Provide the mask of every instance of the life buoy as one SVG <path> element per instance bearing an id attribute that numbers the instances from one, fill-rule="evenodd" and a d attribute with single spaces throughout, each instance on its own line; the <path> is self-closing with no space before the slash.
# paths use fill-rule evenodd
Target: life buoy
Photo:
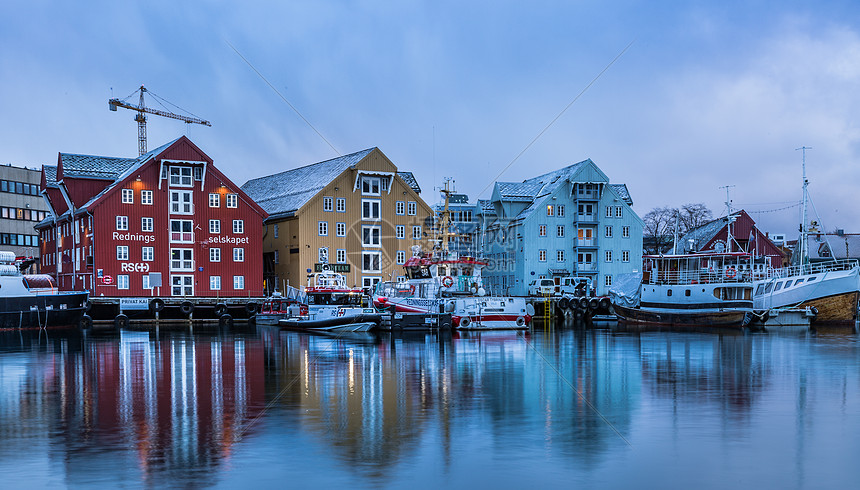
<path id="1" fill-rule="evenodd" d="M 453 286 L 454 282 L 453 278 L 450 276 L 445 276 L 442 280 L 442 285 L 447 288 L 449 288 Z"/>
<path id="2" fill-rule="evenodd" d="M 521 327 L 525 325 L 525 321 L 524 317 L 520 316 L 516 319 L 516 325 Z"/>
<path id="3" fill-rule="evenodd" d="M 731 279 L 735 278 L 737 273 L 737 270 L 733 267 L 728 267 L 726 270 L 725 274 L 726 278 Z"/>
<path id="4" fill-rule="evenodd" d="M 471 321 L 469 317 L 468 316 L 466 317 L 461 318 L 460 322 L 460 326 L 463 327 L 467 327 L 470 325 Z"/>

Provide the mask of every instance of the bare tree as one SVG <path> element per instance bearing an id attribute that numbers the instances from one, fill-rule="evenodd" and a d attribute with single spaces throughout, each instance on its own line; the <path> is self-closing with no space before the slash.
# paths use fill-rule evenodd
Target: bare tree
<path id="1" fill-rule="evenodd" d="M 679 212 L 680 225 L 681 225 L 680 233 L 685 233 L 699 227 L 712 220 L 712 211 L 703 203 L 689 203 L 682 206 Z"/>
<path id="2" fill-rule="evenodd" d="M 643 249 L 646 254 L 653 254 L 660 253 L 666 250 L 672 245 L 676 230 L 680 237 L 689 231 L 699 227 L 712 220 L 712 211 L 702 203 L 689 203 L 679 208 L 674 208 L 666 206 L 653 209 L 643 216 L 644 225 L 643 234 Z"/>

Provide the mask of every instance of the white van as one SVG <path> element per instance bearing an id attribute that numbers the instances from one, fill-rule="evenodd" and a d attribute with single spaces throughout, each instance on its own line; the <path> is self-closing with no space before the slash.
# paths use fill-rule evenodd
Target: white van
<path id="1" fill-rule="evenodd" d="M 555 290 L 555 282 L 551 279 L 538 279 L 529 283 L 528 290 L 528 294 L 531 296 L 543 296 L 550 295 L 554 294 Z"/>
<path id="2" fill-rule="evenodd" d="M 595 295 L 594 287 L 590 278 L 586 277 L 562 277 L 560 285 L 560 291 L 562 295 L 572 295 L 576 297 L 583 297 L 581 296 L 592 297 Z"/>

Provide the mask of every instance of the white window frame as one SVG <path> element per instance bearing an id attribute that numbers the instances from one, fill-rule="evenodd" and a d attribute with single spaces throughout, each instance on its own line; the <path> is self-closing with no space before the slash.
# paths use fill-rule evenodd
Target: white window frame
<path id="1" fill-rule="evenodd" d="M 125 274 L 119 274 L 121 275 L 117 275 L 117 289 L 120 290 L 128 290 L 129 288 L 129 275 Z"/>
<path id="2" fill-rule="evenodd" d="M 245 285 L 244 276 L 242 275 L 234 275 L 233 278 L 233 290 L 243 290 L 245 289 Z"/>
<path id="3" fill-rule="evenodd" d="M 218 219 L 210 219 L 209 222 L 209 233 L 212 234 L 220 234 L 221 230 L 220 224 L 220 220 Z"/>
<path id="4" fill-rule="evenodd" d="M 565 262 L 565 251 L 560 249 L 561 250 L 557 250 L 557 257 L 556 262 Z"/>
<path id="5" fill-rule="evenodd" d="M 560 218 L 563 218 L 565 213 L 565 206 L 563 205 L 557 205 L 556 208 L 556 216 Z"/>
<path id="6" fill-rule="evenodd" d="M 170 197 L 169 208 L 171 214 L 189 215 L 194 214 L 193 195 L 193 191 L 185 190 L 169 190 Z M 184 196 L 188 197 L 187 201 L 184 200 Z"/>
<path id="7" fill-rule="evenodd" d="M 608 218 L 612 218 L 613 214 L 612 210 L 612 206 L 606 206 L 606 210 L 605 217 Z"/>
<path id="8" fill-rule="evenodd" d="M 220 208 L 220 194 L 216 193 L 209 193 L 209 207 L 212 208 Z"/>
<path id="9" fill-rule="evenodd" d="M 336 222 L 336 236 L 341 237 L 345 237 L 346 235 L 346 223 L 344 222 Z"/>
<path id="10" fill-rule="evenodd" d="M 361 238 L 363 247 L 381 247 L 381 227 L 377 225 L 363 225 Z"/>
<path id="11" fill-rule="evenodd" d="M 216 247 L 214 247 L 209 249 L 209 262 L 212 263 L 216 263 L 221 262 L 221 249 Z"/>
<path id="12" fill-rule="evenodd" d="M 134 189 L 125 188 L 121 190 L 121 202 L 124 204 L 134 204 Z"/>
<path id="13" fill-rule="evenodd" d="M 623 250 L 622 253 L 622 262 L 629 262 L 630 260 L 630 251 L 627 250 Z"/>
<path id="14" fill-rule="evenodd" d="M 232 226 L 233 234 L 244 234 L 244 220 L 238 219 L 240 220 L 232 220 Z"/>
<path id="15" fill-rule="evenodd" d="M 381 178 L 377 176 L 362 175 L 360 179 L 360 186 L 362 195 L 381 196 Z"/>
<path id="16" fill-rule="evenodd" d="M 605 250 L 605 262 L 610 263 L 612 262 L 612 250 Z"/>
<path id="17" fill-rule="evenodd" d="M 406 252 L 401 250 L 396 251 L 396 264 L 400 265 L 405 264 L 406 258 Z"/>
<path id="18" fill-rule="evenodd" d="M 630 238 L 630 226 L 623 226 L 622 229 L 622 238 Z"/>
<path id="19" fill-rule="evenodd" d="M 565 226 L 563 225 L 557 225 L 557 237 L 562 238 L 565 236 Z"/>
<path id="20" fill-rule="evenodd" d="M 128 231 L 128 227 L 129 225 L 128 220 L 128 216 L 116 216 L 116 230 L 121 231 Z"/>
<path id="21" fill-rule="evenodd" d="M 244 248 L 242 247 L 237 247 L 233 248 L 233 262 L 244 262 L 245 253 L 244 252 Z"/>
<path id="22" fill-rule="evenodd" d="M 273 225 L 273 230 L 274 238 L 278 238 L 279 236 L 279 226 L 277 223 Z"/>
<path id="23" fill-rule="evenodd" d="M 623 206 L 616 206 L 615 209 L 615 217 L 618 218 L 622 218 L 623 214 Z"/>
<path id="24" fill-rule="evenodd" d="M 150 279 L 149 274 L 144 274 L 141 276 L 142 280 L 142 289 L 146 290 L 148 289 L 152 289 L 152 287 L 150 284 Z"/>
<path id="25" fill-rule="evenodd" d="M 154 218 L 150 217 L 141 217 L 141 232 L 154 232 Z"/>
<path id="26" fill-rule="evenodd" d="M 546 228 L 548 227 L 544 224 L 540 224 L 542 225 L 539 225 L 539 237 L 546 237 L 547 235 Z"/>
<path id="27" fill-rule="evenodd" d="M 609 287 L 612 286 L 612 275 L 605 275 L 604 278 L 604 285 L 605 287 Z"/>
<path id="28" fill-rule="evenodd" d="M 192 220 L 171 219 L 169 222 L 169 243 L 194 243 L 194 225 Z M 180 231 L 177 232 L 173 231 L 173 224 L 177 222 L 180 224 Z M 191 232 L 184 231 L 185 223 L 189 225 Z"/>
<path id="29" fill-rule="evenodd" d="M 539 252 L 539 256 L 538 258 L 539 262 L 546 262 L 547 260 L 547 251 L 543 249 L 542 249 L 537 252 Z"/>
<path id="30" fill-rule="evenodd" d="M 346 199 L 344 198 L 336 198 L 336 212 L 346 212 Z"/>
<path id="31" fill-rule="evenodd" d="M 336 252 L 336 262 L 339 263 L 346 263 L 346 249 L 337 249 Z"/>
<path id="32" fill-rule="evenodd" d="M 144 205 L 153 205 L 153 191 L 151 190 L 141 190 L 141 204 Z"/>
<path id="33" fill-rule="evenodd" d="M 194 296 L 194 276 L 190 274 L 171 274 L 170 278 L 171 296 L 179 297 Z M 179 294 L 176 294 L 176 288 L 180 288 Z M 179 279 L 180 284 L 175 284 L 177 279 Z"/>
<path id="34" fill-rule="evenodd" d="M 154 261 L 154 247 L 148 246 L 143 246 L 141 249 L 141 254 L 142 260 L 147 262 Z"/>
<path id="35" fill-rule="evenodd" d="M 408 201 L 407 204 L 407 215 L 414 216 L 417 214 L 417 202 L 413 201 Z"/>
<path id="36" fill-rule="evenodd" d="M 323 211 L 326 212 L 332 212 L 333 210 L 333 198 L 331 197 L 327 196 L 323 197 Z"/>
<path id="37" fill-rule="evenodd" d="M 412 239 L 415 240 L 420 240 L 421 238 L 422 231 L 422 227 L 419 225 L 417 225 L 412 227 Z"/>
<path id="38" fill-rule="evenodd" d="M 362 272 L 373 273 L 378 273 L 382 271 L 381 258 L 382 254 L 381 251 L 362 251 L 362 261 L 361 265 L 362 269 Z M 376 261 L 377 269 L 365 268 L 366 258 L 368 257 L 376 257 Z M 371 259 L 371 267 L 373 264 L 373 259 Z"/>
<path id="39" fill-rule="evenodd" d="M 395 229 L 396 231 L 396 238 L 399 239 L 405 239 L 405 225 L 396 225 Z"/>
<path id="40" fill-rule="evenodd" d="M 172 272 L 194 272 L 194 250 L 191 248 L 170 248 L 170 261 L 169 270 Z M 180 256 L 178 259 L 174 257 L 174 252 L 179 252 Z"/>
<path id="41" fill-rule="evenodd" d="M 210 276 L 209 279 L 209 289 L 212 290 L 221 290 L 221 277 L 219 276 Z"/>
<path id="42" fill-rule="evenodd" d="M 378 199 L 362 199 L 362 220 L 367 221 L 377 221 L 381 219 L 381 201 Z M 370 209 L 366 209 L 367 206 Z"/>
<path id="43" fill-rule="evenodd" d="M 406 205 L 405 201 L 396 201 L 395 206 L 395 214 L 398 215 L 405 215 L 405 205 Z"/>
<path id="44" fill-rule="evenodd" d="M 129 247 L 125 245 L 117 245 L 116 248 L 116 260 L 121 261 L 125 261 L 129 260 Z"/>
<path id="45" fill-rule="evenodd" d="M 613 234 L 612 225 L 606 225 L 605 228 L 605 238 L 612 238 L 613 236 Z"/>
<path id="46" fill-rule="evenodd" d="M 193 174 L 192 167 L 170 165 L 169 170 L 169 179 L 168 177 L 169 187 L 193 187 Z"/>
<path id="47" fill-rule="evenodd" d="M 230 193 L 226 194 L 225 199 L 226 208 L 238 208 L 238 194 L 233 193 Z"/>

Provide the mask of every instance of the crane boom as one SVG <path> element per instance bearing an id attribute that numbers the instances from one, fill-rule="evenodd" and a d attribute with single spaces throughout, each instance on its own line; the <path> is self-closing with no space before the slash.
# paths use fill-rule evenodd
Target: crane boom
<path id="1" fill-rule="evenodd" d="M 211 126 L 211 122 L 196 117 L 180 115 L 167 111 L 150 108 L 145 106 L 144 97 L 144 93 L 148 91 L 143 85 L 139 88 L 140 96 L 139 105 L 134 105 L 117 98 L 113 98 L 109 99 L 109 109 L 115 112 L 117 107 L 120 107 L 136 111 L 135 119 L 138 123 L 139 135 L 138 133 L 139 151 L 139 155 L 143 155 L 147 151 L 146 132 L 146 118 L 145 113 L 152 114 L 179 120 L 189 124 L 194 123 L 207 126 Z"/>

